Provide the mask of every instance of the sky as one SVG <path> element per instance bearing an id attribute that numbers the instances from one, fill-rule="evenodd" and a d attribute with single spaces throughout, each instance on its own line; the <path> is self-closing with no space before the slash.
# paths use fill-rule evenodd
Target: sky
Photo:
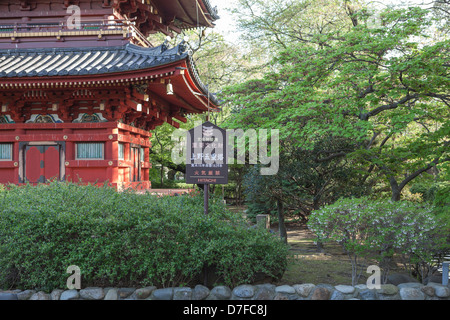
<path id="1" fill-rule="evenodd" d="M 231 41 L 236 37 L 236 33 L 237 31 L 234 25 L 235 23 L 231 14 L 227 10 L 227 8 L 230 8 L 234 2 L 234 0 L 226 0 L 228 1 L 220 0 L 211 0 L 210 2 L 213 7 L 217 6 L 220 19 L 216 21 L 216 25 L 215 29 Z"/>
<path id="2" fill-rule="evenodd" d="M 233 42 L 237 39 L 239 34 L 235 25 L 233 17 L 227 10 L 227 8 L 231 8 L 236 1 L 237 0 L 210 0 L 210 2 L 213 7 L 217 6 L 220 19 L 216 21 L 216 25 L 215 30 L 220 33 L 229 41 Z M 373 1 L 373 3 L 381 6 L 384 5 L 400 5 L 404 6 L 411 5 L 424 4 L 428 4 L 432 2 L 432 0 L 381 0 L 377 1 Z"/>

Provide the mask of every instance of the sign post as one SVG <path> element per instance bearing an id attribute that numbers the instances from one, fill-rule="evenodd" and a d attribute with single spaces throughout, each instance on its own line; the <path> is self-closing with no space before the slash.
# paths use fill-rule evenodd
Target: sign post
<path id="1" fill-rule="evenodd" d="M 204 211 L 206 215 L 208 214 L 209 198 L 209 186 L 212 184 L 228 184 L 228 174 L 226 136 L 226 131 L 208 121 L 190 130 L 187 138 L 186 183 L 191 184 L 199 184 L 204 186 Z"/>
<path id="2" fill-rule="evenodd" d="M 187 136 L 186 169 L 186 183 L 191 184 L 198 184 L 203 185 L 204 195 L 204 214 L 208 216 L 209 206 L 209 188 L 211 184 L 228 184 L 228 174 L 226 136 L 226 131 L 208 121 L 190 130 Z M 204 285 L 207 286 L 208 278 L 208 268 L 205 264 L 204 269 Z"/>
<path id="3" fill-rule="evenodd" d="M 205 215 L 208 215 L 209 211 L 209 184 L 204 184 L 204 211 Z"/>

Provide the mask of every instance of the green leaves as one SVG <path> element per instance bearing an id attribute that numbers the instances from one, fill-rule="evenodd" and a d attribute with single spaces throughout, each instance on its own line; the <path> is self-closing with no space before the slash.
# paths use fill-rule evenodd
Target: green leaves
<path id="1" fill-rule="evenodd" d="M 215 199 L 210 200 L 210 216 L 205 216 L 203 212 L 203 197 L 190 195 L 175 197 L 159 197 L 128 192 L 119 193 L 108 187 L 80 186 L 74 184 L 54 182 L 48 185 L 18 187 L 13 185 L 0 192 L 0 288 L 15 287 L 50 291 L 55 288 L 64 288 L 69 275 L 65 273 L 68 266 L 77 264 L 82 270 L 82 286 L 136 286 L 141 285 L 176 286 L 194 282 L 205 266 L 214 266 L 221 281 L 229 285 L 250 279 L 260 272 L 276 276 L 285 268 L 287 249 L 282 243 L 268 233 L 248 229 L 242 217 L 227 211 L 223 203 Z M 236 269 L 234 260 L 242 261 L 242 268 Z"/>
<path id="2" fill-rule="evenodd" d="M 272 63 L 272 70 L 259 79 L 242 83 L 225 91 L 227 100 L 235 106 L 235 111 L 225 125 L 234 128 L 258 127 L 279 129 L 281 140 L 294 142 L 297 147 L 313 151 L 317 142 L 327 138 L 353 140 L 356 148 L 346 152 L 348 158 L 363 159 L 357 166 L 366 165 L 370 176 L 379 179 L 384 176 L 386 181 L 399 180 L 400 190 L 430 165 L 448 161 L 448 129 L 450 125 L 450 96 L 448 90 L 450 86 L 450 75 L 448 69 L 450 40 L 446 39 L 432 40 L 428 37 L 429 29 L 433 22 L 427 10 L 412 7 L 400 10 L 388 9 L 373 13 L 369 24 L 369 11 L 348 9 L 359 22 L 350 28 L 334 29 L 329 25 L 326 30 L 310 33 L 307 40 L 287 42 L 278 50 Z M 248 7 L 260 5 L 259 1 L 245 2 Z M 312 3 L 304 12 L 315 12 Z M 398 198 L 398 190 L 392 189 L 393 198 Z M 351 152 L 356 152 L 359 157 L 354 157 Z M 337 7 L 335 17 L 339 16 Z M 275 2 L 274 7 L 281 6 Z"/>
<path id="3" fill-rule="evenodd" d="M 447 228 L 433 213 L 433 207 L 422 204 L 418 205 L 408 202 L 392 202 L 384 200 L 378 200 L 374 201 L 367 198 L 341 199 L 332 205 L 327 206 L 319 210 L 314 211 L 308 223 L 309 228 L 316 233 L 320 242 L 335 241 L 341 244 L 346 252 L 359 258 L 364 257 L 374 258 L 383 263 L 395 253 L 409 258 L 408 262 L 417 261 L 431 263 L 437 255 L 450 250 L 449 245 L 446 241 L 448 236 L 446 232 Z M 387 264 L 382 266 L 388 268 Z"/>

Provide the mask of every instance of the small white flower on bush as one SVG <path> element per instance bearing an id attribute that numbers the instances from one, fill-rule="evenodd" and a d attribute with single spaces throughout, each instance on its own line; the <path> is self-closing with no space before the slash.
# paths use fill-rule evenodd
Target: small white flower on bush
<path id="1" fill-rule="evenodd" d="M 440 226 L 432 211 L 433 207 L 406 202 L 393 202 L 386 200 L 371 200 L 367 198 L 341 199 L 333 204 L 313 212 L 307 225 L 316 235 L 319 242 L 335 241 L 342 245 L 344 250 L 353 257 L 352 261 L 356 266 L 356 258 L 369 257 L 378 259 L 381 263 L 391 258 L 396 253 L 415 257 L 416 261 L 425 263 L 431 261 L 437 251 L 449 247 L 446 242 L 447 236 L 441 232 Z"/>

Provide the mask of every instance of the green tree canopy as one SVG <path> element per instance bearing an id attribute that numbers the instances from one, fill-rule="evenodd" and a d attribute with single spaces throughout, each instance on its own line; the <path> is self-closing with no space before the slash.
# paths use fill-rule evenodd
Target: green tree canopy
<path id="1" fill-rule="evenodd" d="M 229 101 L 242 108 L 230 122 L 234 127 L 280 128 L 281 138 L 293 140 L 300 148 L 313 149 L 316 142 L 328 136 L 353 140 L 357 148 L 328 149 L 324 152 L 322 160 L 352 156 L 370 174 L 381 175 L 390 184 L 393 200 L 399 200 L 402 189 L 417 176 L 433 167 L 449 160 L 448 148 L 450 95 L 448 91 L 449 85 L 449 39 L 431 43 L 423 43 L 428 36 L 427 31 L 434 21 L 428 10 L 412 7 L 407 9 L 385 9 L 372 16 L 368 10 L 356 10 L 348 13 L 353 25 L 345 34 L 340 28 L 326 33 L 314 33 L 307 42 L 299 41 L 290 43 L 285 49 L 279 51 L 274 61 L 275 71 L 269 72 L 262 78 L 229 87 L 226 92 Z"/>

